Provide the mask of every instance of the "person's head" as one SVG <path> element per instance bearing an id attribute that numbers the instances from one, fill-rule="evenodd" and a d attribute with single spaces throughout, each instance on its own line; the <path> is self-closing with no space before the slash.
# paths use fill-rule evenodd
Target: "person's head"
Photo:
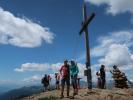
<path id="1" fill-rule="evenodd" d="M 66 59 L 64 62 L 64 65 L 67 65 L 68 61 Z"/>
<path id="2" fill-rule="evenodd" d="M 115 65 L 112 67 L 115 69 L 117 69 L 117 66 Z"/>
<path id="3" fill-rule="evenodd" d="M 58 73 L 55 73 L 56 76 Z"/>
<path id="4" fill-rule="evenodd" d="M 47 74 L 43 75 L 46 77 L 47 77 Z"/>
<path id="5" fill-rule="evenodd" d="M 97 77 L 99 74 L 97 71 L 96 73 Z"/>
<path id="6" fill-rule="evenodd" d="M 71 61 L 71 65 L 75 65 L 75 63 L 72 59 Z"/>
<path id="7" fill-rule="evenodd" d="M 101 65 L 101 69 L 102 67 L 104 70 L 105 66 L 106 65 Z"/>

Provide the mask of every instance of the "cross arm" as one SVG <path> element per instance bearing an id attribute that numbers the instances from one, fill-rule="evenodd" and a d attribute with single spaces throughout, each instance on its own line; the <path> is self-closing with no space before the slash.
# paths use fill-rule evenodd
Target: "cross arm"
<path id="1" fill-rule="evenodd" d="M 85 30 L 90 23 L 93 19 L 95 17 L 95 13 L 92 13 L 90 17 L 88 17 L 86 21 L 83 23 L 83 27 L 81 29 L 79 33 L 81 35 L 84 30 L 85 32 Z"/>

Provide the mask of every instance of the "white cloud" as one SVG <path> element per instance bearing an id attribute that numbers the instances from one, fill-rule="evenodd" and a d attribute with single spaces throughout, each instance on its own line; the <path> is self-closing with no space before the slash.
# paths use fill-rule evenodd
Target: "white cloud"
<path id="1" fill-rule="evenodd" d="M 129 13 L 133 14 L 133 0 L 85 0 L 95 5 L 99 5 L 97 6 L 102 5 L 104 4 L 108 6 L 107 8 L 107 12 L 110 13 L 114 15 L 121 13 L 129 12 Z"/>
<path id="2" fill-rule="evenodd" d="M 104 64 L 109 67 L 113 66 L 114 65 L 118 65 L 123 70 L 129 70 L 133 68 L 132 65 L 133 67 L 133 55 L 130 49 L 133 44 L 132 39 L 133 41 L 133 31 L 131 30 L 129 31 L 125 31 L 113 32 L 111 33 L 107 36 L 101 36 L 98 40 L 98 45 L 94 47 L 91 51 L 92 54 L 90 54 L 94 57 L 99 57 L 99 61 L 98 59 L 99 64 Z"/>
<path id="3" fill-rule="evenodd" d="M 76 61 L 81 62 L 79 61 L 84 61 L 86 56 L 85 54 L 87 53 L 84 52 L 80 54 L 76 59 Z"/>
<path id="4" fill-rule="evenodd" d="M 133 38 L 133 31 L 131 30 L 127 31 L 121 31 L 109 33 L 109 35 L 107 36 L 102 36 L 98 38 L 98 45 L 94 47 L 91 51 L 91 55 L 95 57 L 99 57 L 103 56 L 108 52 L 109 48 L 112 44 L 118 44 L 123 45 L 123 44 L 128 47 L 132 46 L 133 44 L 132 40 Z"/>
<path id="5" fill-rule="evenodd" d="M 19 67 L 21 68 L 16 68 L 15 71 L 19 72 L 32 71 L 48 71 L 49 67 L 50 69 L 50 64 L 46 63 L 45 64 L 33 63 L 26 63 L 24 64 L 23 64 Z"/>
<path id="6" fill-rule="evenodd" d="M 119 66 L 127 65 L 132 63 L 133 65 L 132 61 L 133 61 L 131 58 L 132 55 L 129 49 L 129 48 L 124 45 L 116 44 L 112 44 L 109 48 L 108 52 L 106 53 L 104 58 L 102 59 L 100 59 L 100 63 L 102 63 L 108 66 L 118 65 Z"/>
<path id="7" fill-rule="evenodd" d="M 110 0 L 86 0 L 86 1 L 99 6 L 99 5 L 104 4 L 105 4 Z"/>
<path id="8" fill-rule="evenodd" d="M 27 82 L 36 82 L 41 81 L 42 77 L 43 76 L 34 75 L 34 76 L 27 78 L 26 78 L 22 81 Z"/>
<path id="9" fill-rule="evenodd" d="M 56 64 L 51 64 L 51 69 L 54 73 L 59 72 L 60 69 L 63 64 L 64 63 L 54 63 Z"/>
<path id="10" fill-rule="evenodd" d="M 0 44 L 8 44 L 20 47 L 30 47 L 28 48 L 36 47 L 40 46 L 42 43 L 44 41 L 48 43 L 52 43 L 52 41 L 54 37 L 53 33 L 49 31 L 49 28 L 45 27 L 42 26 L 38 24 L 31 21 L 30 19 L 26 18 L 21 18 L 14 16 L 11 12 L 3 10 L 4 9 L 0 8 Z"/>
<path id="11" fill-rule="evenodd" d="M 49 70 L 53 75 L 55 72 L 59 72 L 60 69 L 63 64 L 64 63 L 57 63 L 53 64 L 45 63 L 41 64 L 37 63 L 24 63 L 26 64 L 22 64 L 20 67 L 20 68 L 13 69 L 18 72 L 20 72 L 34 71 L 34 72 L 38 71 L 39 72 L 43 71 L 47 73 L 48 73 Z M 79 75 L 83 77 L 84 73 L 85 65 L 86 64 L 78 63 L 79 71 Z"/>

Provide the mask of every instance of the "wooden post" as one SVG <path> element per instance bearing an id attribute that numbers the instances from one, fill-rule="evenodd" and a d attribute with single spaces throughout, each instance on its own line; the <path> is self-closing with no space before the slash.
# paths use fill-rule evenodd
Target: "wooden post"
<path id="1" fill-rule="evenodd" d="M 80 31 L 80 33 L 81 35 L 84 30 L 85 38 L 86 54 L 86 72 L 88 85 L 88 89 L 92 89 L 92 81 L 91 68 L 91 64 L 90 61 L 91 63 L 90 58 L 90 50 L 89 41 L 89 37 L 88 28 L 87 28 L 89 24 L 95 16 L 94 12 L 88 19 L 87 17 L 87 13 L 86 4 L 84 1 L 83 8 L 83 25 Z"/>

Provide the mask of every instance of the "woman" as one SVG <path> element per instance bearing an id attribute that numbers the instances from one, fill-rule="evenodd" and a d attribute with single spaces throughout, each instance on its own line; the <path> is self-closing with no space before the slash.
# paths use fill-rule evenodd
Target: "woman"
<path id="1" fill-rule="evenodd" d="M 100 72 L 96 72 L 98 82 L 97 80 L 97 88 L 101 88 L 101 83 Z"/>
<path id="2" fill-rule="evenodd" d="M 59 73 L 55 73 L 56 85 L 56 89 L 59 90 L 60 90 L 60 84 L 59 86 L 60 82 L 60 74 Z"/>
<path id="3" fill-rule="evenodd" d="M 79 72 L 78 67 L 73 60 L 72 62 L 71 60 L 70 70 L 70 74 L 73 88 L 74 89 L 73 96 L 78 94 L 77 81 L 77 77 Z"/>

